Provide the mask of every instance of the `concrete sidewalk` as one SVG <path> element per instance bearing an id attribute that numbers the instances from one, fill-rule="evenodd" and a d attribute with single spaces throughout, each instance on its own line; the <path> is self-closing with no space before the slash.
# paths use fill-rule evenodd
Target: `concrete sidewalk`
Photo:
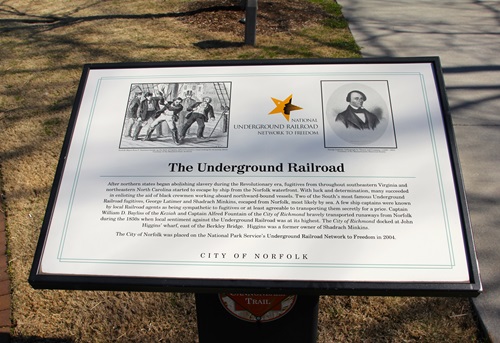
<path id="1" fill-rule="evenodd" d="M 484 291 L 473 303 L 492 342 L 500 342 L 500 206 L 500 166 L 499 162 L 500 152 L 500 0 L 419 0 L 336 0 L 342 7 L 356 41 L 361 46 L 363 57 L 394 57 L 439 56 L 442 64 L 449 103 L 451 110 L 475 239 Z"/>

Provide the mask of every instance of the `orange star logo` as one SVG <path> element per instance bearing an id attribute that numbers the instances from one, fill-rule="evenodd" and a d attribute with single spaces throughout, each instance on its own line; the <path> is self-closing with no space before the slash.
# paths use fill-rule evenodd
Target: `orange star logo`
<path id="1" fill-rule="evenodd" d="M 291 94 L 284 100 L 279 100 L 271 97 L 276 106 L 277 107 L 268 114 L 282 114 L 288 122 L 290 119 L 290 112 L 296 110 L 301 110 L 302 108 L 292 104 L 292 94 Z"/>

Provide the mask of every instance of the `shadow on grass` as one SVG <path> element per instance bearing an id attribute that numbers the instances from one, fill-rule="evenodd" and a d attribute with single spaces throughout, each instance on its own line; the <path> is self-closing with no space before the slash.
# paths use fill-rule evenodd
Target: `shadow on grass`
<path id="1" fill-rule="evenodd" d="M 23 30 L 36 30 L 45 31 L 76 24 L 83 22 L 116 19 L 148 19 L 171 18 L 178 18 L 192 16 L 202 13 L 224 11 L 236 11 L 241 12 L 243 7 L 235 5 L 233 6 L 211 6 L 183 12 L 163 13 L 129 14 L 116 14 L 89 16 L 63 16 L 49 15 L 45 16 L 33 15 L 17 10 L 13 8 L 9 9 L 0 9 L 0 13 L 19 15 L 19 18 L 12 18 L 0 19 L 0 32 L 7 32 Z"/>
<path id="2" fill-rule="evenodd" d="M 219 40 L 208 40 L 204 41 L 201 41 L 193 45 L 201 49 L 208 49 L 227 48 L 234 48 L 241 47 L 245 45 L 243 42 L 231 42 Z"/>

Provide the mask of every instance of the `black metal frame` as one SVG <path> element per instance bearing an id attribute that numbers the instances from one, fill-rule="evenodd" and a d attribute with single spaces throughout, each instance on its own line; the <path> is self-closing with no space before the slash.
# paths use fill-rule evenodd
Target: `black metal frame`
<path id="1" fill-rule="evenodd" d="M 113 290 L 140 291 L 213 293 L 268 293 L 318 295 L 365 295 L 388 296 L 478 296 L 482 290 L 462 176 L 452 124 L 452 120 L 447 100 L 439 57 L 411 57 L 413 58 L 334 59 L 223 61 L 198 61 L 151 63 L 90 64 L 84 66 L 83 71 L 57 169 L 29 279 L 30 284 L 37 289 Z M 340 282 L 218 279 L 189 279 L 130 277 L 54 275 L 46 275 L 39 272 L 43 248 L 48 234 L 48 230 L 60 183 L 83 95 L 89 71 L 93 69 L 183 67 L 272 65 L 371 64 L 393 64 L 397 63 L 423 63 L 432 64 L 442 111 L 458 202 L 470 278 L 468 283 L 439 282 L 431 283 L 391 282 Z"/>

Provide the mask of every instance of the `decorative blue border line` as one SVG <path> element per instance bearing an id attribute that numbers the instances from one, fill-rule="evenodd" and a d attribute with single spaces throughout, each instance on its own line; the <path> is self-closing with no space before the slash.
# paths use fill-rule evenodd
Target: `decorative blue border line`
<path id="1" fill-rule="evenodd" d="M 453 269 L 453 265 L 441 264 L 384 264 L 376 264 L 378 265 L 360 263 L 360 264 L 326 263 L 294 263 L 264 262 L 203 262 L 181 261 L 140 260 L 123 260 L 101 259 L 80 259 L 64 258 L 59 261 L 65 263 L 72 263 L 74 262 L 92 264 L 97 263 L 101 263 L 119 265 L 126 265 L 130 264 L 139 265 L 176 265 L 199 266 L 247 266 L 251 267 L 255 266 L 264 267 L 280 267 L 329 268 L 362 268 L 377 269 L 381 268 L 400 269 Z"/>
<path id="2" fill-rule="evenodd" d="M 96 90 L 94 94 L 90 115 L 85 132 L 84 139 L 80 153 L 77 166 L 77 170 L 74 179 L 71 191 L 70 200 L 68 204 L 68 209 L 66 213 L 64 224 L 63 233 L 57 255 L 59 259 L 62 258 L 64 247 L 64 242 L 66 238 L 73 205 L 76 194 L 78 181 L 80 174 L 86 149 L 92 121 L 94 114 L 99 91 L 101 83 L 101 79 L 99 79 L 97 83 Z"/>
<path id="3" fill-rule="evenodd" d="M 290 267 L 305 266 L 323 268 L 381 268 L 412 269 L 453 269 L 455 261 L 446 204 L 438 154 L 435 140 L 434 131 L 424 75 L 418 72 L 387 72 L 383 73 L 377 72 L 341 72 L 321 73 L 256 73 L 226 74 L 174 75 L 175 78 L 192 78 L 201 77 L 206 78 L 272 76 L 319 76 L 323 78 L 329 76 L 350 75 L 412 75 L 419 76 L 427 114 L 427 119 L 432 143 L 436 172 L 436 177 L 438 181 L 443 214 L 443 218 L 448 245 L 448 250 L 450 261 L 450 265 L 406 265 L 388 264 L 376 265 L 362 264 L 358 265 L 328 264 L 322 264 L 314 263 L 309 265 L 304 263 L 296 264 L 251 262 L 253 263 L 229 262 L 224 263 L 210 262 L 166 261 L 156 261 L 121 260 L 117 261 L 113 260 L 71 259 L 62 257 L 74 200 L 76 195 L 77 187 L 92 121 L 102 80 L 138 79 L 142 79 L 146 76 L 125 76 L 103 77 L 98 79 L 84 138 L 70 197 L 57 257 L 60 262 L 131 264 L 158 264 L 212 266 L 218 265 L 237 266 L 269 266 Z M 415 178 L 413 177 L 368 176 L 362 178 Z M 148 75 L 147 78 L 172 78 L 172 75 Z M 160 178 L 163 176 L 124 176 L 119 177 L 153 177 Z M 354 178 L 357 176 L 329 177 L 332 178 Z M 305 176 L 295 176 L 300 179 Z M 213 178 L 215 176 L 205 176 Z M 167 176 L 171 178 L 176 176 Z"/>

